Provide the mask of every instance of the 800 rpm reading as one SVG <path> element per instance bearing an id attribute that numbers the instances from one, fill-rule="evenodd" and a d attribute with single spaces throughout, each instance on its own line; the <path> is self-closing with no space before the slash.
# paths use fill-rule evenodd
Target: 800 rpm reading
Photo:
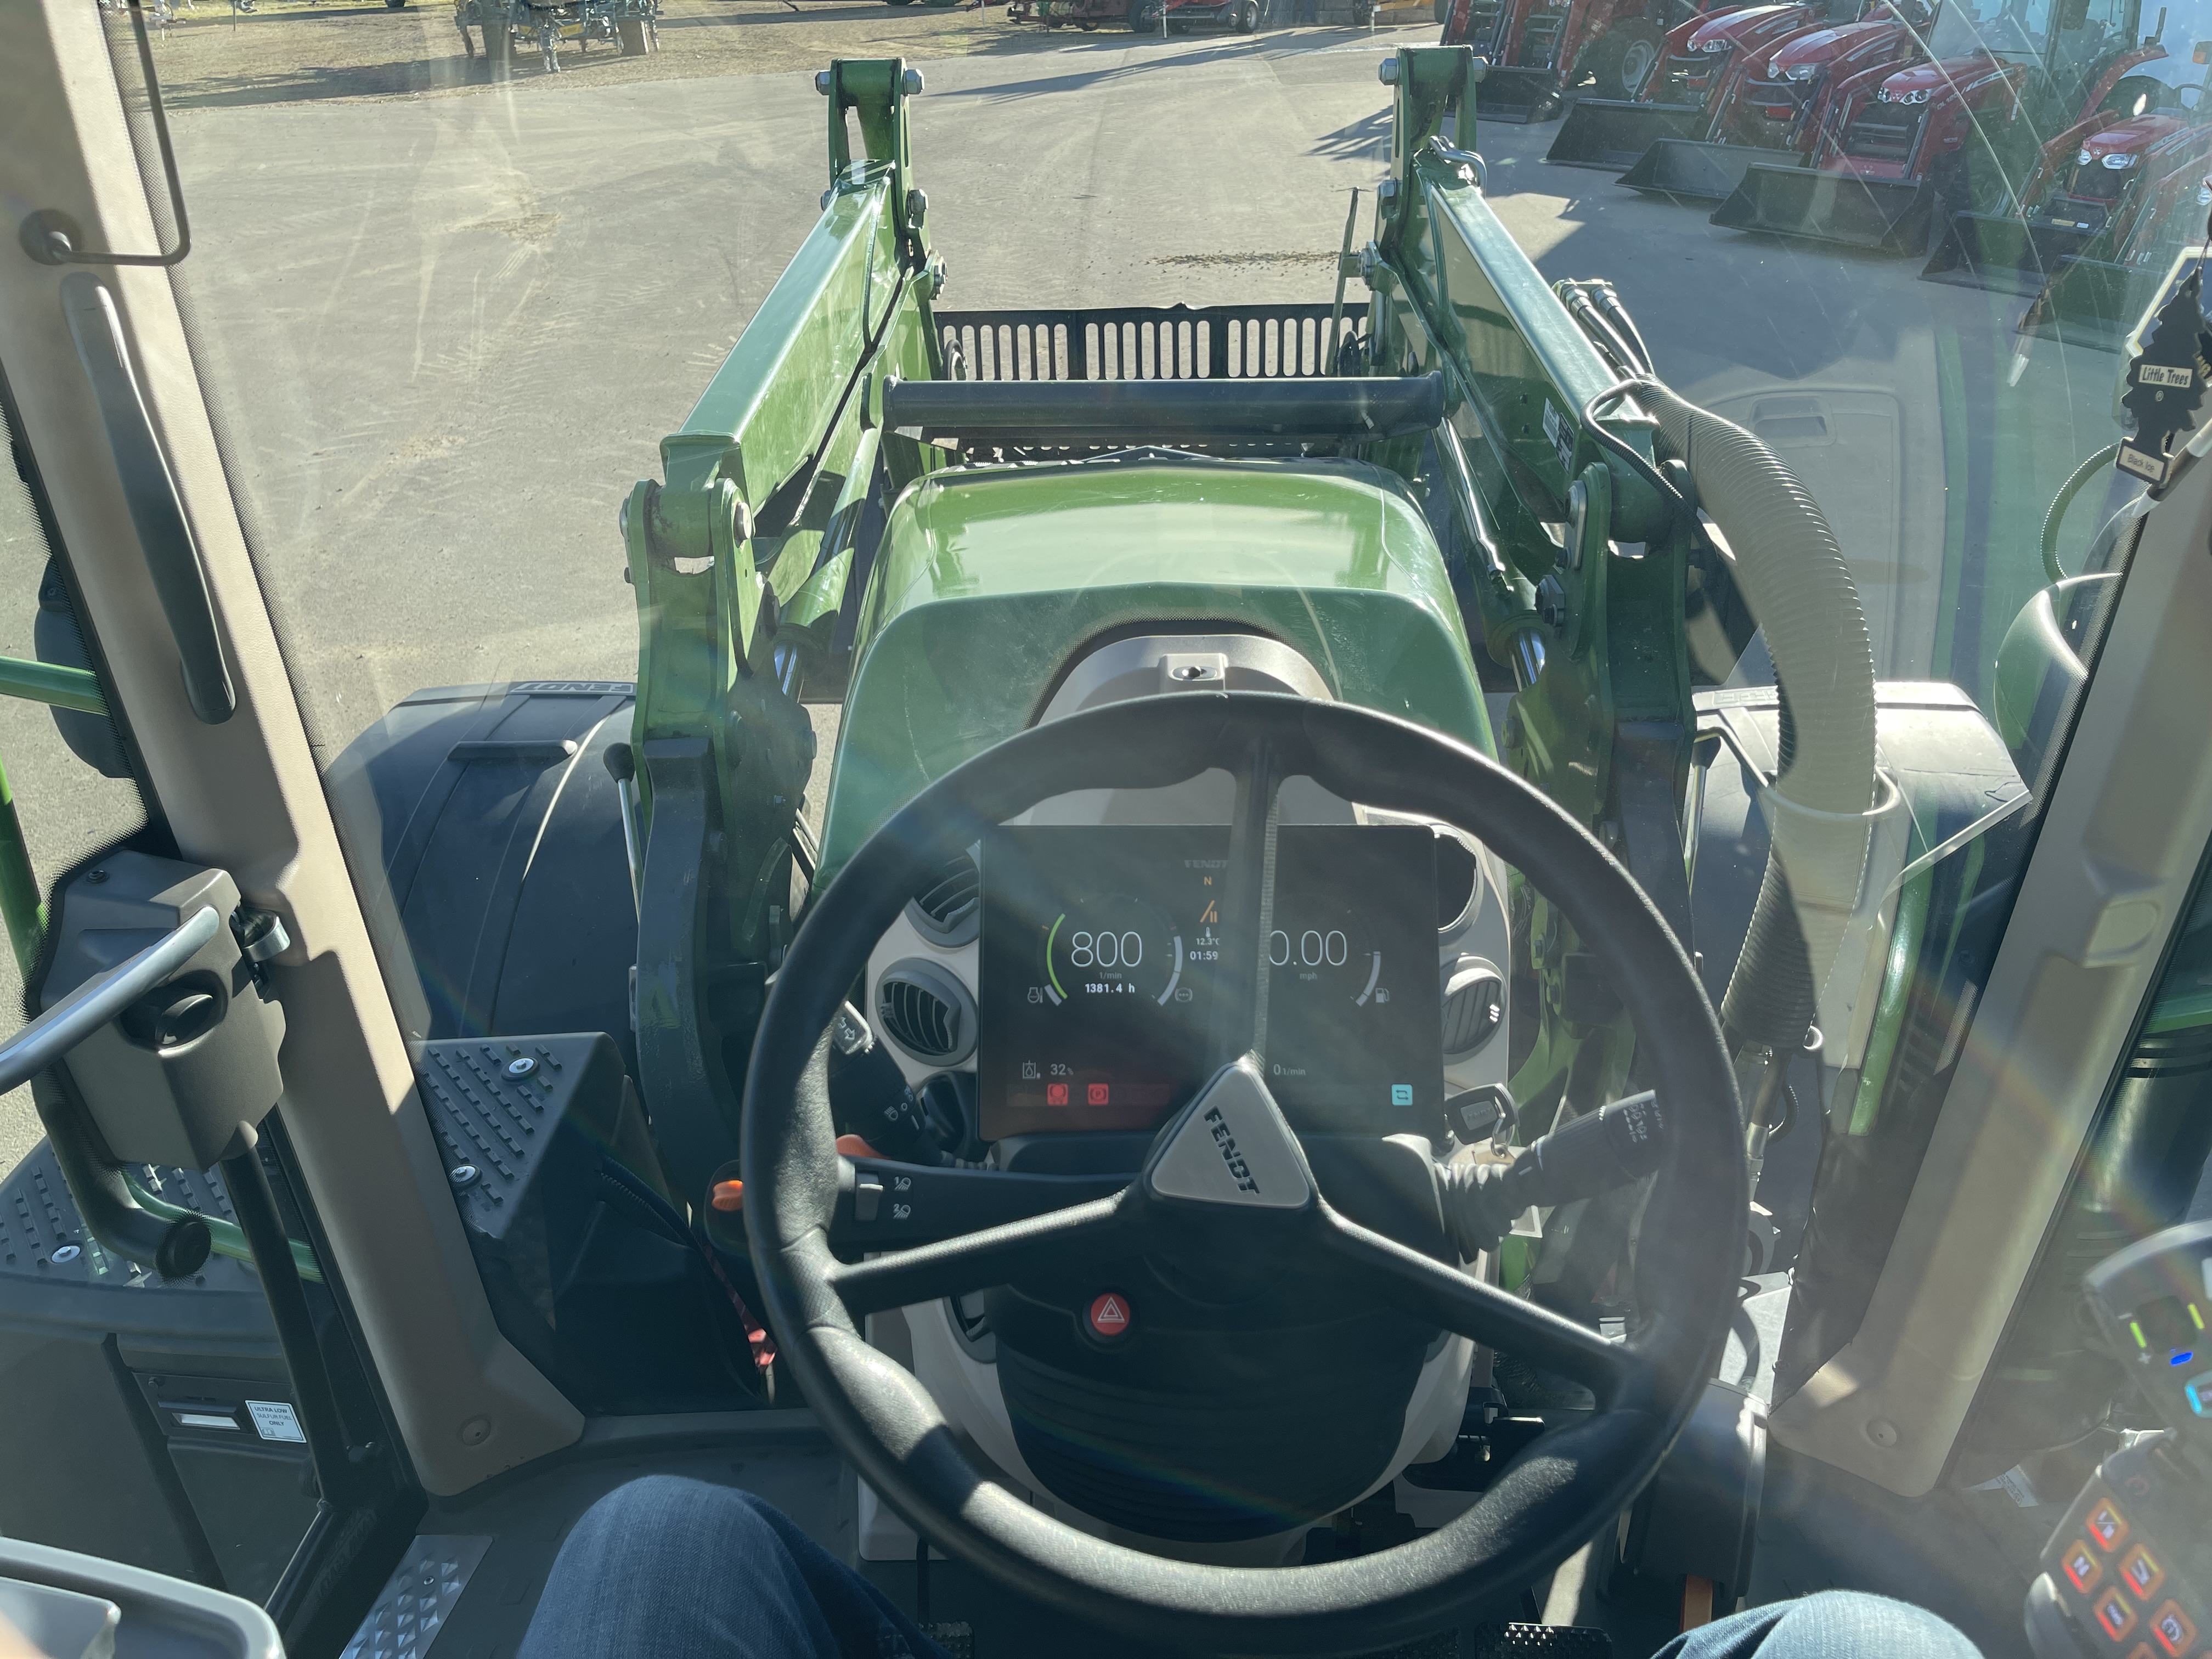
<path id="1" fill-rule="evenodd" d="M 986 840 L 983 934 L 979 976 L 985 1038 L 978 1051 L 987 1137 L 1065 1128 L 1147 1128 L 1188 1094 L 1204 1064 L 1203 1043 L 1221 951 L 1217 888 L 1225 856 L 1225 831 L 1206 826 L 1004 828 Z"/>
<path id="2" fill-rule="evenodd" d="M 1184 939 L 1158 907 L 1130 896 L 1102 896 L 1075 913 L 1061 912 L 1048 926 L 1042 946 L 1046 1001 L 1057 1007 L 1072 997 L 1143 996 L 1164 1007 L 1171 1001 L 1182 980 Z"/>

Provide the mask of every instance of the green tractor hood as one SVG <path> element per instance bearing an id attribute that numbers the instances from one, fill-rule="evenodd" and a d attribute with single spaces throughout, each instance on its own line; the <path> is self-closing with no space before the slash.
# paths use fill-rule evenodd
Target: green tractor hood
<path id="1" fill-rule="evenodd" d="M 1395 472 L 1352 459 L 1255 463 L 1176 457 L 929 474 L 906 490 L 890 510 L 860 659 L 846 702 L 825 823 L 823 873 L 831 873 L 888 815 L 945 771 L 1035 721 L 1070 665 L 1094 643 L 1134 632 L 1251 632 L 1274 638 L 1301 652 L 1339 698 L 1408 718 L 1495 752 L 1445 562 L 1426 522 Z"/>

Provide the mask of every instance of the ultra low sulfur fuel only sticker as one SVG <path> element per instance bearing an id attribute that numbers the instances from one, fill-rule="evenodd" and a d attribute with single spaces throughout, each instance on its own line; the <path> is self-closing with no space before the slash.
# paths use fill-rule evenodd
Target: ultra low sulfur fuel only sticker
<path id="1" fill-rule="evenodd" d="M 260 1438 L 267 1441 L 305 1443 L 306 1438 L 294 1407 L 287 1402 L 248 1400 L 245 1404 Z"/>

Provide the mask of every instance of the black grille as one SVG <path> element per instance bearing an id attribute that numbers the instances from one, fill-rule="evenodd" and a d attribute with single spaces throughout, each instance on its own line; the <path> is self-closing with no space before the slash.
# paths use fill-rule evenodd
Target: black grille
<path id="1" fill-rule="evenodd" d="M 960 1051 L 959 1012 L 932 990 L 913 981 L 892 975 L 886 977 L 879 990 L 879 1013 L 888 1033 L 902 1048 L 920 1060 L 950 1060 Z"/>
<path id="2" fill-rule="evenodd" d="M 2076 167 L 2069 181 L 2069 193 L 2077 198 L 2108 204 L 2120 196 L 2132 178 L 2135 169 L 2116 170 L 2104 167 L 2099 160 Z"/>
<path id="3" fill-rule="evenodd" d="M 942 866 L 913 902 L 915 925 L 935 943 L 948 946 L 964 944 L 975 934 L 980 907 L 980 872 L 973 859 L 964 851 Z"/>
<path id="4" fill-rule="evenodd" d="M 1853 119 L 1846 133 L 1844 148 L 1846 155 L 1864 159 L 1898 162 L 1910 161 L 1925 114 L 1925 106 L 1869 104 Z"/>
<path id="5" fill-rule="evenodd" d="M 1669 82 L 1680 82 L 1687 92 L 1701 95 L 1709 90 L 1719 71 L 1724 68 L 1732 56 L 1732 51 L 1711 53 L 1698 52 L 1670 56 L 1667 61 L 1665 72 Z"/>
<path id="6" fill-rule="evenodd" d="M 1312 378 L 1329 374 L 1334 353 L 1328 339 L 1333 307 L 1324 303 L 971 312 L 938 311 L 936 317 L 951 378 L 982 380 L 1100 380 L 1218 378 Z M 1339 325 L 1339 341 L 1357 338 L 1364 307 L 1348 307 Z"/>
<path id="7" fill-rule="evenodd" d="M 1757 106 L 1788 107 L 1793 113 L 1802 109 L 1805 95 L 1809 91 L 1811 83 L 1766 79 L 1755 79 L 1747 82 L 1744 94 L 1745 101 Z"/>

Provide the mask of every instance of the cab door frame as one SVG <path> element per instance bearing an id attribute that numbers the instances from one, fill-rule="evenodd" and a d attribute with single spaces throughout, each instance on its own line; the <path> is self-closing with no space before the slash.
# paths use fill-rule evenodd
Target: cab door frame
<path id="1" fill-rule="evenodd" d="M 578 1440 L 582 1415 L 497 1332 L 433 1141 L 362 906 L 356 896 L 241 526 L 168 272 L 145 266 L 44 264 L 27 256 L 11 222 L 0 248 L 0 354 L 76 579 L 146 766 L 146 778 L 184 857 L 230 871 L 247 902 L 280 915 L 293 942 L 269 967 L 285 1013 L 283 1123 L 417 1478 L 428 1492 L 447 1496 Z M 0 202 L 67 214 L 89 248 L 152 250 L 157 234 L 98 9 L 81 0 L 27 0 L 0 13 Z M 90 386 L 62 317 L 60 284 L 70 269 L 93 270 L 112 295 L 142 395 L 194 532 L 238 706 L 224 723 L 204 725 L 187 705 L 179 653 L 149 577 Z"/>
<path id="2" fill-rule="evenodd" d="M 1769 1417 L 1774 1441 L 1909 1498 L 1936 1486 L 2064 1196 L 2175 929 L 2185 917 L 2212 826 L 2212 744 L 2205 740 L 2202 712 L 2212 703 L 2212 461 L 2189 462 L 2140 522 L 2113 606 L 1985 987 L 1974 1006 L 1959 1011 L 1960 1055 L 1897 1233 L 1856 1334 Z"/>

